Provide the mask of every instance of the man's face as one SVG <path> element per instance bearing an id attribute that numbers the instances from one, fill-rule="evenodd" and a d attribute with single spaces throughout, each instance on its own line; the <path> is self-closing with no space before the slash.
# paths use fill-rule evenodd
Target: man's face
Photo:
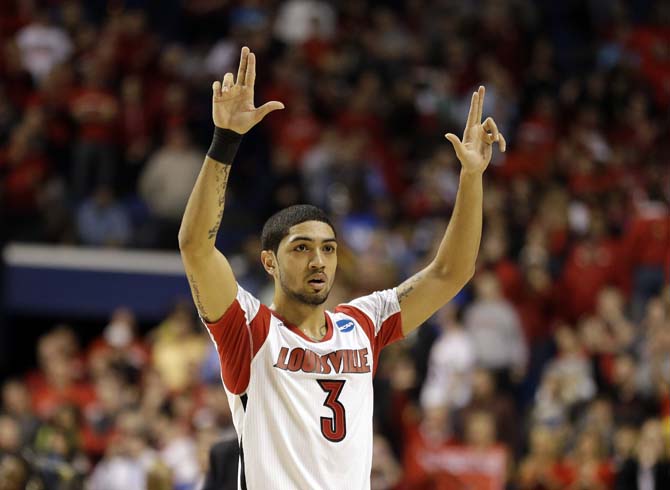
<path id="1" fill-rule="evenodd" d="M 337 245 L 332 228 L 328 224 L 317 221 L 306 221 L 290 228 L 288 235 L 280 242 L 277 253 L 277 270 L 275 275 L 278 279 L 283 292 L 291 298 L 303 304 L 318 305 L 324 303 L 327 299 L 334 281 L 337 264 Z"/>

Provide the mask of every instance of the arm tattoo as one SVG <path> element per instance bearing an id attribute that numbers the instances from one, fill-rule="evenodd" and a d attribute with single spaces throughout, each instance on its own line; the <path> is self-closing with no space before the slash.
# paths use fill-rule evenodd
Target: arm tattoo
<path id="1" fill-rule="evenodd" d="M 216 237 L 222 218 L 225 205 L 225 198 L 226 188 L 231 167 L 230 165 L 224 165 L 218 164 L 216 168 L 215 178 L 217 185 L 217 196 L 219 209 L 216 221 L 208 231 L 208 239 L 211 240 Z"/>
<path id="2" fill-rule="evenodd" d="M 419 272 L 408 279 L 400 285 L 397 289 L 397 295 L 399 303 L 403 302 L 415 288 L 416 284 L 420 280 L 422 276 L 422 272 Z"/>
<path id="3" fill-rule="evenodd" d="M 196 305 L 197 308 L 203 318 L 208 318 L 208 316 L 200 297 L 200 292 L 197 283 L 196 283 L 194 275 L 189 275 L 189 281 L 191 285 Z"/>

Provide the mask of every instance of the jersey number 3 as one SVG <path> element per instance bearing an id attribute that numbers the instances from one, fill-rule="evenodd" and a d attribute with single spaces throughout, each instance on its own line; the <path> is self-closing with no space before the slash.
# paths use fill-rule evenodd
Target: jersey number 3
<path id="1" fill-rule="evenodd" d="M 320 417 L 321 431 L 323 435 L 328 441 L 335 442 L 340 442 L 346 437 L 346 425 L 345 408 L 342 403 L 338 400 L 346 380 L 326 380 L 322 379 L 317 381 L 322 390 L 328 394 L 323 404 L 333 411 L 333 417 Z"/>

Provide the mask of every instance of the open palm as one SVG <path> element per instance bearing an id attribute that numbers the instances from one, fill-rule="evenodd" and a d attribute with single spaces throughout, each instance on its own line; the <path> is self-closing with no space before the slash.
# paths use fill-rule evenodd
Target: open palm
<path id="1" fill-rule="evenodd" d="M 481 124 L 485 91 L 484 87 L 480 86 L 477 92 L 473 93 L 471 104 L 462 141 L 455 135 L 451 133 L 444 135 L 452 144 L 463 169 L 468 172 L 484 172 L 491 160 L 493 143 L 497 142 L 501 151 L 506 152 L 506 142 L 503 136 L 499 131 L 493 118 L 489 117 Z"/>
<path id="2" fill-rule="evenodd" d="M 283 104 L 277 101 L 271 101 L 257 108 L 254 107 L 255 56 L 247 47 L 243 47 L 236 81 L 231 73 L 226 73 L 222 82 L 216 81 L 212 84 L 213 94 L 213 101 L 212 108 L 214 124 L 218 127 L 231 130 L 241 134 L 246 133 L 272 111 L 285 108 Z"/>

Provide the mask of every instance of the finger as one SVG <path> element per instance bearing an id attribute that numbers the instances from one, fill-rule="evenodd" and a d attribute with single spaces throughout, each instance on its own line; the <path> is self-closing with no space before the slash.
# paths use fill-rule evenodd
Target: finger
<path id="1" fill-rule="evenodd" d="M 499 135 L 498 143 L 500 151 L 504 153 L 506 150 L 506 141 L 501 132 Z"/>
<path id="2" fill-rule="evenodd" d="M 247 63 L 249 52 L 250 52 L 248 47 L 244 46 L 241 50 L 241 55 L 238 70 L 236 82 L 239 85 L 245 85 L 245 80 L 247 67 Z"/>
<path id="3" fill-rule="evenodd" d="M 233 74 L 229 72 L 227 73 L 226 73 L 223 79 L 223 81 L 222 92 L 226 92 L 232 88 L 234 80 L 233 79 Z"/>
<path id="4" fill-rule="evenodd" d="M 264 104 L 255 110 L 259 115 L 259 121 L 272 111 L 284 109 L 284 104 L 280 102 L 276 101 L 272 101 Z"/>
<path id="5" fill-rule="evenodd" d="M 464 149 L 463 145 L 457 136 L 451 133 L 447 133 L 445 136 L 451 143 L 455 150 L 456 154 L 459 158 L 460 159 L 464 152 Z"/>
<path id="6" fill-rule="evenodd" d="M 248 58 L 246 69 L 246 78 L 245 85 L 253 88 L 254 86 L 256 74 L 256 70 L 255 68 L 256 62 L 254 53 L 249 53 Z"/>
<path id="7" fill-rule="evenodd" d="M 477 123 L 476 119 L 476 115 L 478 110 L 478 102 L 479 96 L 478 92 L 474 92 L 471 99 L 471 103 L 468 115 L 466 124 L 466 128 L 471 127 Z"/>
<path id="8" fill-rule="evenodd" d="M 482 126 L 487 132 L 490 132 L 489 139 L 490 137 L 490 143 L 493 143 L 494 141 L 498 141 L 499 136 L 499 132 L 496 124 L 492 117 L 488 117 L 485 121 Z"/>
<path id="9" fill-rule="evenodd" d="M 483 115 L 483 111 L 485 92 L 485 88 L 484 86 L 480 86 L 478 90 L 478 111 L 476 121 L 477 123 L 481 122 Z"/>
<path id="10" fill-rule="evenodd" d="M 217 80 L 218 81 L 213 82 L 212 87 L 213 92 L 213 96 L 216 97 L 221 95 L 221 82 Z"/>

